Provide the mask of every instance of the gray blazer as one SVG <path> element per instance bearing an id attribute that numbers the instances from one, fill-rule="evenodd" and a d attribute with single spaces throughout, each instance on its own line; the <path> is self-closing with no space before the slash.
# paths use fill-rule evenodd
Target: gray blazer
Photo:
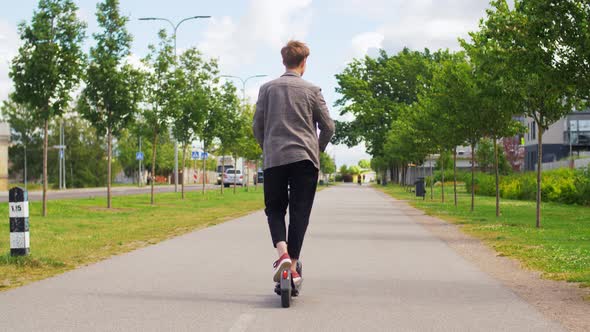
<path id="1" fill-rule="evenodd" d="M 321 89 L 302 79 L 297 73 L 289 71 L 279 78 L 267 83 L 260 88 L 253 124 L 254 135 L 264 152 L 264 169 L 280 166 L 305 160 L 311 160 L 316 168 L 320 169 L 319 152 L 325 150 L 335 131 L 334 122 L 330 117 L 328 108 L 322 94 Z M 318 128 L 320 131 L 318 139 Z"/>

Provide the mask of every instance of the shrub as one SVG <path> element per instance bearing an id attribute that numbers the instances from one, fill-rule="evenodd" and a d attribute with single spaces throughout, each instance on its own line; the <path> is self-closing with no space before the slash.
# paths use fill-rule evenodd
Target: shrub
<path id="1" fill-rule="evenodd" d="M 442 174 L 444 174 L 440 171 L 436 171 L 433 173 L 433 177 L 427 177 L 426 180 L 427 186 L 431 185 L 432 178 L 434 178 L 434 183 L 441 182 L 442 180 Z M 451 169 L 449 170 L 445 170 L 444 173 L 445 182 L 453 182 L 454 176 L 453 170 Z M 460 182 L 465 182 L 467 176 L 471 173 L 464 171 L 459 171 L 458 169 L 457 174 L 457 181 Z"/>
<path id="2" fill-rule="evenodd" d="M 555 202 L 567 204 L 590 205 L 590 171 L 587 169 L 582 170 L 560 169 L 548 171 L 543 173 L 543 179 L 541 188 L 542 194 L 542 200 L 546 202 Z M 500 194 L 502 198 L 521 200 L 535 200 L 537 185 L 535 172 L 529 172 L 500 177 Z M 495 196 L 495 176 L 483 173 L 477 173 L 475 177 L 475 192 L 480 195 L 491 196 Z M 465 178 L 467 192 L 470 192 L 472 185 L 470 175 Z"/>

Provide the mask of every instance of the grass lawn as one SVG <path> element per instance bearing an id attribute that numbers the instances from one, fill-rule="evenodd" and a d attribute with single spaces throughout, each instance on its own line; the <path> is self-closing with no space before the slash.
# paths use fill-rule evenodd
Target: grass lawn
<path id="1" fill-rule="evenodd" d="M 180 200 L 180 193 L 168 193 L 156 194 L 156 206 L 149 205 L 149 194 L 118 197 L 113 197 L 113 210 L 106 210 L 106 198 L 63 200 L 49 201 L 48 206 L 49 217 L 41 217 L 41 202 L 30 202 L 31 255 L 27 257 L 14 258 L 10 256 L 8 206 L 7 202 L 0 204 L 0 229 L 4 230 L 4 236 L 0 236 L 0 291 L 52 276 L 85 265 L 95 262 L 201 228 L 211 226 L 263 208 L 263 196 L 262 189 L 246 191 L 240 187 L 237 194 L 233 194 L 233 190 L 226 190 L 223 196 L 218 191 L 208 191 L 205 196 L 200 192 L 188 192 L 184 201 Z"/>
<path id="2" fill-rule="evenodd" d="M 441 187 L 435 188 L 434 200 L 430 200 L 430 188 L 426 200 L 416 198 L 414 193 L 410 193 L 398 186 L 375 187 L 396 198 L 407 200 L 414 206 L 429 214 L 460 225 L 463 231 L 484 241 L 502 255 L 516 258 L 529 268 L 543 272 L 544 278 L 579 282 L 585 287 L 590 287 L 590 208 L 552 203 L 544 203 L 542 210 L 542 229 L 535 229 L 535 202 L 508 200 L 501 200 L 502 215 L 499 219 L 495 217 L 495 197 L 476 196 L 475 213 L 470 213 L 470 195 L 465 192 L 464 186 L 458 187 L 458 208 L 454 208 L 452 182 L 448 189 L 445 185 L 446 203 L 441 203 Z"/>

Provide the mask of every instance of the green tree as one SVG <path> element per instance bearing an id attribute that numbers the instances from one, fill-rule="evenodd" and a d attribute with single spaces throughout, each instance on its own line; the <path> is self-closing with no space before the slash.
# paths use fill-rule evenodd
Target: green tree
<path id="1" fill-rule="evenodd" d="M 510 70 L 504 73 L 507 89 L 514 91 L 519 98 L 518 108 L 525 114 L 533 119 L 538 129 L 537 162 L 537 203 L 536 226 L 541 227 L 541 198 L 543 151 L 543 135 L 550 125 L 572 111 L 576 102 L 576 86 L 572 81 L 571 72 L 560 65 L 562 43 L 556 36 L 555 21 L 547 18 L 546 13 L 540 10 L 546 2 L 542 1 L 533 1 L 515 0 L 513 8 L 504 0 L 491 1 L 493 8 L 487 11 L 487 17 L 480 25 L 481 33 L 495 46 L 495 52 L 489 55 L 495 57 L 495 62 L 503 62 Z"/>
<path id="2" fill-rule="evenodd" d="M 414 123 L 415 109 L 409 105 L 402 111 L 402 115 L 392 123 L 390 132 L 388 134 L 384 148 L 385 153 L 390 162 L 392 162 L 401 168 L 401 177 L 404 187 L 408 182 L 408 163 L 422 163 L 432 147 L 426 136 L 421 135 Z"/>
<path id="3" fill-rule="evenodd" d="M 166 34 L 165 30 L 161 30 L 159 33 L 159 42 L 158 46 L 150 45 L 150 52 L 144 60 L 144 64 L 149 68 L 149 72 L 145 74 L 147 78 L 146 92 L 149 108 L 143 111 L 143 117 L 151 129 L 152 133 L 152 152 L 151 173 L 152 177 L 150 202 L 154 205 L 154 182 L 156 171 L 156 161 L 158 141 L 161 133 L 166 133 L 168 126 L 169 120 L 176 117 L 179 103 L 179 71 L 174 69 L 176 62 L 172 45 L 171 40 Z"/>
<path id="4" fill-rule="evenodd" d="M 496 174 L 496 166 L 498 169 L 498 173 L 505 175 L 511 171 L 511 167 L 506 158 L 504 152 L 503 147 L 499 147 L 494 144 L 493 140 L 488 138 L 484 138 L 478 143 L 476 151 L 476 156 L 478 165 L 483 172 L 487 172 L 491 170 Z"/>
<path id="5" fill-rule="evenodd" d="M 511 70 L 507 63 L 499 60 L 495 55 L 498 51 L 497 44 L 482 32 L 475 32 L 470 34 L 471 38 L 471 43 L 464 40 L 460 40 L 463 47 L 466 51 L 474 68 L 474 73 L 479 92 L 480 107 L 480 114 L 485 124 L 484 135 L 491 138 L 493 143 L 493 152 L 496 189 L 496 216 L 500 217 L 500 195 L 499 184 L 500 166 L 506 166 L 500 161 L 501 154 L 498 144 L 498 140 L 504 137 L 512 137 L 524 130 L 518 121 L 514 120 L 514 116 L 519 114 L 518 102 L 520 97 L 513 90 L 508 88 L 503 78 L 505 73 Z"/>
<path id="6" fill-rule="evenodd" d="M 348 166 L 345 163 L 343 166 L 342 164 L 340 168 L 339 169 L 339 173 L 344 176 L 345 175 L 346 175 L 350 174 Z"/>
<path id="7" fill-rule="evenodd" d="M 370 169 L 371 167 L 371 161 L 369 160 L 361 160 L 358 162 L 358 166 L 363 169 Z"/>
<path id="8" fill-rule="evenodd" d="M 82 93 L 79 105 L 79 110 L 83 117 L 92 123 L 100 135 L 106 135 L 107 147 L 107 207 L 111 209 L 112 155 L 113 137 L 120 138 L 121 130 L 127 127 L 138 111 L 138 104 L 141 99 L 141 74 L 130 65 L 124 62 L 130 51 L 132 38 L 125 26 L 130 18 L 120 15 L 119 0 L 105 0 L 97 5 L 97 21 L 101 31 L 93 35 L 97 44 L 90 49 L 90 60 L 86 75 L 86 86 Z"/>
<path id="9" fill-rule="evenodd" d="M 386 157 L 384 150 L 385 139 L 390 131 L 393 121 L 397 119 L 402 110 L 416 101 L 422 78 L 428 79 L 431 75 L 429 66 L 431 61 L 436 57 L 427 50 L 421 52 L 405 49 L 396 55 L 390 56 L 383 50 L 377 58 L 366 57 L 362 59 L 356 59 L 346 67 L 344 71 L 336 76 L 338 83 L 337 92 L 343 96 L 337 101 L 336 105 L 341 107 L 340 115 L 354 115 L 354 120 L 350 122 L 336 122 L 336 134 L 332 142 L 336 144 L 343 143 L 349 146 L 354 146 L 363 141 L 366 145 L 368 153 L 374 158 L 379 156 L 388 161 L 392 179 L 394 178 L 393 171 L 394 164 Z"/>
<path id="10" fill-rule="evenodd" d="M 9 148 L 9 159 L 11 163 L 9 171 L 11 177 L 16 178 L 21 175 L 26 188 L 30 174 L 33 174 L 35 180 L 42 172 L 43 139 L 40 131 L 41 123 L 34 113 L 29 110 L 26 106 L 18 104 L 10 97 L 9 99 L 4 101 L 0 107 L 0 119 L 9 123 L 11 130 L 11 144 Z"/>
<path id="11" fill-rule="evenodd" d="M 250 105 L 248 104 L 243 111 L 243 115 L 245 120 L 241 129 L 242 131 L 242 148 L 241 153 L 244 158 L 249 161 L 254 161 L 256 165 L 256 172 L 258 169 L 258 165 L 262 158 L 263 151 L 256 140 L 252 129 L 252 125 L 255 111 L 255 105 Z M 257 181 L 256 179 L 255 186 L 257 186 Z M 247 174 L 249 179 L 250 175 L 251 174 Z M 257 173 L 255 176 L 257 177 Z"/>
<path id="12" fill-rule="evenodd" d="M 321 152 L 320 155 L 320 170 L 326 179 L 327 182 L 329 182 L 329 175 L 335 172 L 336 170 L 336 166 L 333 159 L 330 156 L 330 155 L 325 152 Z"/>
<path id="13" fill-rule="evenodd" d="M 459 91 L 459 81 L 456 76 L 451 76 L 450 73 L 456 72 L 457 64 L 465 61 L 462 54 L 454 54 L 447 52 L 439 52 L 438 61 L 432 63 L 431 68 L 433 75 L 431 80 L 424 80 L 416 105 L 418 111 L 414 121 L 414 125 L 420 134 L 428 139 L 434 151 L 439 152 L 440 157 L 437 163 L 442 172 L 442 187 L 441 196 L 443 203 L 445 199 L 445 174 L 444 170 L 453 166 L 454 203 L 457 207 L 457 178 L 456 166 L 457 146 L 464 144 L 466 140 L 464 126 L 465 120 L 462 116 L 463 109 L 462 105 L 465 101 L 465 97 Z M 468 122 L 474 120 L 468 118 Z M 452 163 L 450 157 L 454 158 Z"/>
<path id="14" fill-rule="evenodd" d="M 205 121 L 206 109 L 212 104 L 210 88 L 215 78 L 218 74 L 217 64 L 214 60 L 209 62 L 204 60 L 202 55 L 196 48 L 191 48 L 183 53 L 179 59 L 180 71 L 179 88 L 181 89 L 180 98 L 180 106 L 178 115 L 172 121 L 173 128 L 172 131 L 174 136 L 182 148 L 182 174 L 185 174 L 187 150 L 193 140 L 202 132 Z M 182 199 L 185 199 L 185 182 L 183 178 L 182 185 Z"/>
<path id="15" fill-rule="evenodd" d="M 158 135 L 156 160 L 153 164 L 153 129 L 140 117 L 127 129 L 122 131 L 120 137 L 117 142 L 116 148 L 113 152 L 117 162 L 128 176 L 137 174 L 139 163 L 136 159 L 136 153 L 138 149 L 140 138 L 142 141 L 142 151 L 144 155 L 143 165 L 144 169 L 152 169 L 152 164 L 155 170 L 155 175 L 168 175 L 174 170 L 174 144 L 169 135 Z"/>
<path id="16" fill-rule="evenodd" d="M 235 86 L 228 81 L 218 91 L 215 105 L 216 111 L 216 136 L 220 142 L 220 149 L 222 156 L 229 151 L 234 159 L 234 170 L 237 165 L 237 157 L 240 152 L 240 142 L 242 123 L 244 119 L 240 115 L 240 101 L 237 95 Z M 236 190 L 236 186 L 234 181 L 234 194 Z M 223 193 L 223 184 L 220 191 Z"/>
<path id="17" fill-rule="evenodd" d="M 64 135 L 67 147 L 64 154 L 65 162 L 65 178 L 67 187 L 71 188 L 102 187 L 107 179 L 107 170 L 102 162 L 107 160 L 107 154 L 104 142 L 98 134 L 96 127 L 76 114 L 69 113 L 65 115 L 63 119 L 56 119 L 50 123 L 50 132 L 59 132 L 60 123 L 63 123 Z M 48 159 L 49 165 L 58 165 L 59 159 L 59 155 L 58 150 L 51 150 Z M 50 177 L 54 179 L 58 179 L 58 167 L 53 166 L 48 169 Z M 59 135 L 52 135 L 49 140 L 49 145 L 59 145 Z M 53 186 L 57 188 L 57 183 L 53 182 Z M 116 173 L 119 167 L 114 167 Z"/>
<path id="18" fill-rule="evenodd" d="M 441 66 L 434 71 L 431 87 L 430 105 L 437 105 L 431 110 L 435 111 L 430 118 L 434 123 L 444 123 L 440 128 L 444 130 L 442 137 L 446 137 L 447 145 L 451 142 L 455 161 L 456 155 L 456 146 L 462 141 L 468 143 L 474 152 L 476 145 L 484 134 L 486 125 L 480 110 L 481 101 L 479 88 L 476 82 L 472 64 L 466 60 L 465 53 L 459 52 L 441 63 Z M 475 193 L 472 189 L 471 196 L 471 209 L 473 212 L 475 205 Z M 473 153 L 471 171 L 473 180 L 475 174 L 475 157 Z M 454 181 L 455 203 L 457 205 L 456 191 L 456 174 Z"/>
<path id="19" fill-rule="evenodd" d="M 79 81 L 82 74 L 85 61 L 81 46 L 85 36 L 85 24 L 78 20 L 76 13 L 78 8 L 72 0 L 40 0 L 30 23 L 21 23 L 19 29 L 22 45 L 19 49 L 17 56 L 12 60 L 10 74 L 15 87 L 14 98 L 17 103 L 25 105 L 34 114 L 34 118 L 43 121 L 44 140 L 43 145 L 43 202 L 42 215 L 47 216 L 47 163 L 49 122 L 52 118 L 61 116 L 71 100 L 71 93 L 74 87 Z"/>
<path id="20" fill-rule="evenodd" d="M 348 170 L 349 174 L 354 175 L 359 175 L 361 172 L 360 168 L 358 167 L 359 166 L 353 165 L 348 168 Z"/>

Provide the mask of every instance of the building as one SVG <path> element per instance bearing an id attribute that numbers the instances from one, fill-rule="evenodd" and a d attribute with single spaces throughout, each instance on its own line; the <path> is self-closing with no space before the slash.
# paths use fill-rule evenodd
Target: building
<path id="1" fill-rule="evenodd" d="M 570 157 L 570 151 L 574 154 L 584 151 L 590 151 L 590 110 L 573 112 L 551 125 L 547 131 L 543 133 L 543 163 L 551 163 Z M 525 146 L 525 170 L 532 171 L 536 169 L 538 154 L 538 128 L 532 118 L 524 118 L 524 124 L 528 130 L 524 136 Z"/>
<path id="2" fill-rule="evenodd" d="M 8 191 L 8 151 L 10 140 L 10 126 L 6 123 L 0 123 L 0 191 Z"/>

